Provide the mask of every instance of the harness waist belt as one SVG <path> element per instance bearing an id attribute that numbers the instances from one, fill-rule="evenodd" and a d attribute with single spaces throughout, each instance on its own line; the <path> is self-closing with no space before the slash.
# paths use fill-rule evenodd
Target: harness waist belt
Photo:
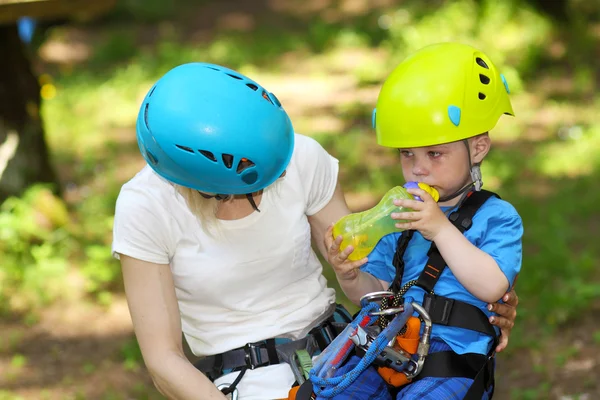
<path id="1" fill-rule="evenodd" d="M 264 366 L 278 364 L 282 362 L 290 364 L 292 355 L 297 350 L 306 349 L 311 356 L 319 350 L 323 350 L 345 327 L 346 323 L 326 321 L 312 330 L 306 337 L 296 340 L 277 338 L 247 344 L 243 347 L 231 350 L 220 354 L 204 357 L 194 363 L 195 367 L 204 373 L 207 377 L 213 381 L 224 374 L 244 368 L 253 369 Z"/>

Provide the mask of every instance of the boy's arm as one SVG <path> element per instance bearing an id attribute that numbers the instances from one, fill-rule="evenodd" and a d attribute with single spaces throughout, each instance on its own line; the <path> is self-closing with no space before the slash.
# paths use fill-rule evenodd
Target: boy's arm
<path id="1" fill-rule="evenodd" d="M 486 302 L 496 302 L 506 291 L 520 269 L 521 263 L 521 239 L 523 231 L 521 219 L 515 211 L 508 208 L 501 208 L 491 217 L 487 224 L 485 238 L 476 246 L 470 243 L 468 239 L 453 225 L 428 193 L 420 189 L 408 189 L 409 193 L 420 196 L 423 201 L 400 199 L 394 201 L 395 205 L 415 210 L 391 214 L 393 219 L 400 220 L 395 226 L 401 229 L 416 229 L 427 239 L 434 242 L 447 264 L 461 284 L 473 295 Z"/>
<path id="2" fill-rule="evenodd" d="M 506 277 L 493 257 L 475 246 L 453 225 L 448 224 L 435 236 L 434 241 L 440 253 L 455 276 L 466 289 L 477 298 L 487 302 L 495 302 L 505 294 L 509 287 L 509 283 Z"/>
<path id="3" fill-rule="evenodd" d="M 346 296 L 353 304 L 360 305 L 360 298 L 366 294 L 372 292 L 386 290 L 390 283 L 377 278 L 371 274 L 360 270 L 360 268 L 368 262 L 368 258 L 354 261 L 348 260 L 348 257 L 354 250 L 352 246 L 347 246 L 344 250 L 340 251 L 340 247 L 342 240 L 341 235 L 333 240 L 333 224 L 330 225 L 325 234 L 325 245 L 327 252 L 327 260 L 332 267 L 342 290 Z"/>

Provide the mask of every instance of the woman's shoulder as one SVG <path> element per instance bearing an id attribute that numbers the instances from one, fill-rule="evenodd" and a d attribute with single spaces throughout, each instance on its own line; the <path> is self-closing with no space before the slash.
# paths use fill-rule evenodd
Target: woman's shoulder
<path id="1" fill-rule="evenodd" d="M 144 208 L 156 209 L 158 207 L 168 207 L 171 200 L 175 198 L 174 193 L 176 193 L 175 188 L 167 181 L 154 172 L 150 167 L 146 165 L 133 177 L 122 186 L 117 199 L 117 207 L 124 206 L 129 209 Z"/>
<path id="2" fill-rule="evenodd" d="M 316 155 L 320 153 L 328 154 L 319 142 L 312 137 L 297 133 L 295 133 L 295 142 L 293 156 L 295 158 L 300 158 L 304 159 L 311 156 Z"/>

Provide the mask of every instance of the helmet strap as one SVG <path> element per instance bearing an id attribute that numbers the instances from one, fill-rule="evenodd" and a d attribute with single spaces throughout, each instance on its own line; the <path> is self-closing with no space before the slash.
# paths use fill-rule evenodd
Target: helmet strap
<path id="1" fill-rule="evenodd" d="M 255 211 L 260 212 L 260 211 L 257 206 L 254 200 L 252 193 L 247 193 L 246 196 L 249 202 Z"/>
<path id="2" fill-rule="evenodd" d="M 219 194 L 211 195 L 204 193 L 200 191 L 197 191 L 202 197 L 206 199 L 210 199 L 214 198 L 219 201 L 224 201 L 229 200 L 232 196 L 228 194 Z"/>
<path id="3" fill-rule="evenodd" d="M 467 138 L 463 141 L 467 149 L 469 166 L 470 174 L 471 178 L 471 182 L 467 184 L 457 191 L 450 195 L 440 198 L 437 202 L 446 202 L 455 198 L 460 195 L 464 193 L 463 200 L 466 194 L 472 187 L 476 191 L 480 191 L 483 185 L 482 176 L 480 167 L 480 163 L 472 164 L 470 157 L 470 150 Z"/>
<path id="4" fill-rule="evenodd" d="M 202 197 L 206 199 L 210 199 L 214 198 L 218 201 L 224 201 L 229 200 L 232 196 L 233 195 L 225 194 L 221 194 L 211 195 L 198 191 L 198 192 Z M 245 195 L 252 207 L 255 211 L 260 212 L 260 211 L 257 206 L 253 197 L 252 193 L 248 193 Z"/>

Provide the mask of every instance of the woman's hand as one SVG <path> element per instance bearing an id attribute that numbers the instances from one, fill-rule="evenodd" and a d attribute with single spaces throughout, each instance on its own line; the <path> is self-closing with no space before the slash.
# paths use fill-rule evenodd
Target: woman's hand
<path id="1" fill-rule="evenodd" d="M 506 293 L 503 298 L 504 303 L 498 303 L 488 304 L 488 310 L 489 310 L 499 315 L 495 316 L 491 316 L 489 320 L 492 325 L 498 326 L 501 330 L 500 342 L 496 348 L 496 352 L 500 352 L 507 348 L 511 331 L 514 325 L 517 314 L 517 308 L 519 301 L 517 295 L 513 287 L 510 292 Z"/>
<path id="2" fill-rule="evenodd" d="M 324 238 L 327 254 L 327 260 L 333 268 L 336 275 L 339 281 L 351 281 L 357 279 L 360 271 L 360 267 L 369 261 L 366 257 L 362 259 L 354 261 L 348 260 L 348 257 L 354 250 L 353 246 L 347 246 L 344 250 L 340 252 L 340 247 L 343 237 L 340 235 L 334 239 L 333 236 L 333 224 L 331 224 L 327 230 Z"/>

